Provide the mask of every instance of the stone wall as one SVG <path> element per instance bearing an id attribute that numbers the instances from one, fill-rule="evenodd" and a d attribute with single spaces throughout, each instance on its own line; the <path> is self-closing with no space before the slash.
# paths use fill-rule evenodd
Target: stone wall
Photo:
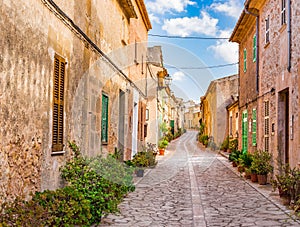
<path id="1" fill-rule="evenodd" d="M 52 10 L 47 1 L 33 0 L 16 2 L 7 0 L 1 0 L 0 45 L 0 118 L 1 122 L 0 137 L 0 196 L 6 200 L 12 199 L 17 195 L 24 195 L 27 199 L 30 192 L 47 189 L 54 189 L 63 185 L 59 176 L 59 169 L 72 155 L 68 147 L 68 141 L 73 140 L 80 146 L 84 155 L 92 156 L 105 152 L 113 152 L 118 145 L 119 111 L 119 90 L 126 92 L 126 111 L 124 133 L 129 133 L 130 115 L 130 100 L 134 89 L 124 76 L 105 59 L 101 55 L 85 37 L 72 26 L 68 19 L 58 18 Z M 129 19 L 125 16 L 123 7 L 116 1 L 83 1 L 77 0 L 67 1 L 54 1 L 89 38 L 99 48 L 110 56 L 115 64 L 126 65 L 126 51 L 122 51 L 120 55 L 112 51 L 124 47 L 124 31 L 129 39 Z M 58 155 L 53 155 L 52 150 L 53 87 L 54 61 L 54 54 L 61 56 L 66 62 L 66 69 L 64 115 L 64 148 L 62 153 Z M 109 144 L 104 149 L 99 140 L 101 133 L 101 92 L 108 92 L 110 97 L 109 112 Z M 142 29 L 141 41 L 146 35 L 147 29 Z M 120 67 L 125 75 L 129 73 L 129 69 Z"/>

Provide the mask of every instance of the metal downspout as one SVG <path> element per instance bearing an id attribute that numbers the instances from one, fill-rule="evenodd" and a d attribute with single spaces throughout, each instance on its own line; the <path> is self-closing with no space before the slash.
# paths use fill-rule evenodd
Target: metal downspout
<path id="1" fill-rule="evenodd" d="M 288 64 L 287 69 L 290 73 L 291 69 L 291 0 L 288 0 L 287 3 L 288 3 L 287 8 L 287 12 L 288 10 L 287 15 L 288 13 L 287 17 L 288 15 L 287 23 L 288 31 L 287 29 L 288 35 Z"/>

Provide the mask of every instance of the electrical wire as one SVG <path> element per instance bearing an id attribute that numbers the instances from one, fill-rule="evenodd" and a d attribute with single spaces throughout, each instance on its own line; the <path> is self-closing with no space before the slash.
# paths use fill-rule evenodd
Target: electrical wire
<path id="1" fill-rule="evenodd" d="M 237 65 L 238 63 L 237 61 L 236 63 L 232 63 L 220 65 L 209 66 L 203 67 L 181 67 L 171 66 L 167 66 L 167 68 L 183 69 L 205 69 L 214 68 L 218 68 L 230 66 Z"/>
<path id="2" fill-rule="evenodd" d="M 218 37 L 206 37 L 190 36 L 174 36 L 164 35 L 152 34 L 148 34 L 148 36 L 158 37 L 163 38 L 169 38 L 184 39 L 194 39 L 209 40 L 228 40 L 229 38 L 222 37 L 216 38 Z"/>

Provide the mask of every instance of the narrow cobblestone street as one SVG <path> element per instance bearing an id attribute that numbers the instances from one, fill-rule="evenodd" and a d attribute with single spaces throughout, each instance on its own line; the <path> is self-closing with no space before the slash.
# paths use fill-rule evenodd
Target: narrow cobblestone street
<path id="1" fill-rule="evenodd" d="M 143 178 L 136 178 L 136 188 L 135 192 L 129 194 L 120 205 L 120 214 L 110 215 L 103 219 L 101 226 L 148 226 L 155 227 L 170 226 L 174 227 L 178 226 L 216 226 L 290 226 L 300 226 L 300 222 L 296 221 L 289 216 L 289 211 L 279 204 L 278 201 L 271 199 L 268 193 L 264 193 L 264 188 L 269 186 L 254 186 L 249 182 L 240 177 L 230 165 L 226 158 L 214 152 L 203 149 L 197 145 L 196 136 L 197 132 L 193 131 L 189 131 L 180 138 L 169 144 L 167 155 L 158 157 L 159 162 L 156 168 L 147 170 Z"/>

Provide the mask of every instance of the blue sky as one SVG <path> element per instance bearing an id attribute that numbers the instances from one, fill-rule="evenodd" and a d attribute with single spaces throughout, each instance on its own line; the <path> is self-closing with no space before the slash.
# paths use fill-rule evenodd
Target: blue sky
<path id="1" fill-rule="evenodd" d="M 149 32 L 149 46 L 159 45 L 162 46 L 164 62 L 165 66 L 173 79 L 172 84 L 172 88 L 177 96 L 184 98 L 186 100 L 191 99 L 199 102 L 200 96 L 204 95 L 211 80 L 235 74 L 237 74 L 238 65 L 216 68 L 206 68 L 206 67 L 222 65 L 234 63 L 238 62 L 238 45 L 222 39 L 187 39 L 192 36 L 208 38 L 226 38 L 230 37 L 232 31 L 240 15 L 243 8 L 244 0 L 145 0 L 145 2 L 153 28 Z M 167 36 L 174 36 L 187 37 L 182 39 L 164 38 L 151 36 L 151 34 Z"/>

